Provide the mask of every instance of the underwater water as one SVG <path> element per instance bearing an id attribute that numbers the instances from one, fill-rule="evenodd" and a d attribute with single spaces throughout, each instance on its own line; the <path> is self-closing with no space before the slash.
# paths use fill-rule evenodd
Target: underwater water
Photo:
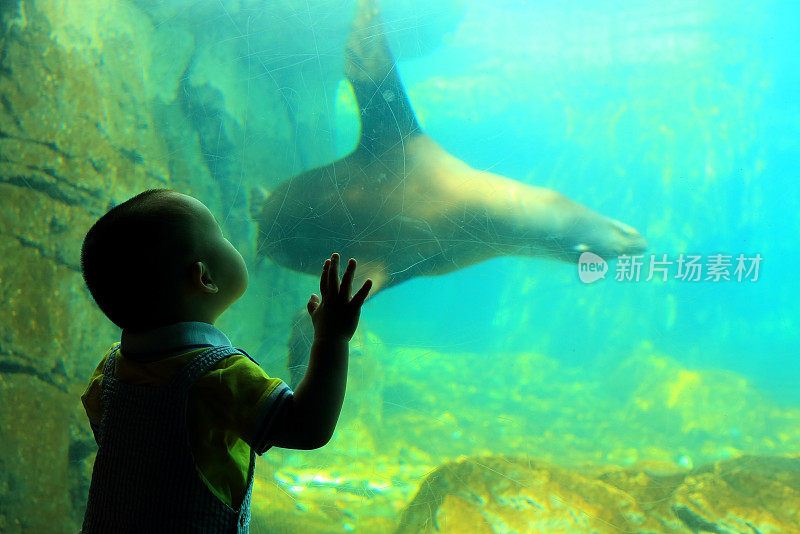
<path id="1" fill-rule="evenodd" d="M 80 275 L 80 247 L 87 230 L 105 211 L 150 187 L 169 187 L 204 201 L 248 264 L 249 288 L 214 324 L 272 375 L 288 380 L 287 341 L 310 294 L 318 290 L 318 258 L 304 239 L 337 247 L 385 283 L 367 300 L 351 347 L 348 390 L 337 430 L 328 446 L 310 452 L 273 448 L 257 460 L 250 532 L 479 532 L 800 532 L 800 400 L 798 234 L 800 131 L 800 6 L 794 1 L 582 1 L 384 0 L 378 9 L 353 0 L 14 0 L 0 3 L 0 294 L 0 532 L 75 532 L 81 528 L 96 447 L 80 398 L 95 367 L 121 333 L 97 308 Z M 292 190 L 273 218 L 254 216 L 254 208 L 275 200 L 288 180 L 346 157 L 365 143 L 360 123 L 390 125 L 369 139 L 371 150 L 385 140 L 396 152 L 372 152 L 380 167 L 358 160 Z M 395 115 L 379 115 L 346 80 L 352 26 L 367 11 L 358 57 L 374 96 Z M 422 134 L 402 125 L 403 97 L 369 69 L 390 57 L 419 126 L 441 149 L 425 151 L 413 142 Z M 614 233 L 606 217 L 633 227 L 647 240 L 647 249 L 613 257 L 597 247 Z M 561 193 L 605 218 L 573 219 L 577 205 L 551 203 L 541 190 L 523 187 L 511 203 L 504 178 Z M 514 201 L 541 201 L 545 217 L 516 216 Z M 315 204 L 325 190 L 341 195 L 325 211 Z M 448 154 L 481 174 L 445 163 Z M 291 202 L 300 206 L 297 219 L 286 219 Z M 355 195 L 358 182 L 372 194 Z"/>

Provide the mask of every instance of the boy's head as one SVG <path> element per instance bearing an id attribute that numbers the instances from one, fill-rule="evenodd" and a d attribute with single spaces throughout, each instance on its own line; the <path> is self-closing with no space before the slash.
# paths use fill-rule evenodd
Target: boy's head
<path id="1" fill-rule="evenodd" d="M 81 252 L 81 264 L 85 282 L 101 310 L 119 327 L 135 331 L 140 331 L 182 321 L 204 321 L 212 324 L 221 313 L 244 293 L 248 282 L 247 270 L 241 255 L 224 236 L 212 213 L 198 200 L 170 189 L 149 189 L 111 209 L 94 224 L 85 237 Z"/>

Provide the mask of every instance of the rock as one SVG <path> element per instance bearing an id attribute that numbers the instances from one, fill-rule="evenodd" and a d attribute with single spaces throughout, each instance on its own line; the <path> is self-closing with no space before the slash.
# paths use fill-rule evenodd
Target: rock
<path id="1" fill-rule="evenodd" d="M 383 404 L 382 425 L 374 429 L 376 447 L 382 451 L 397 447 L 396 429 L 402 428 L 406 446 L 424 450 L 433 466 L 461 455 L 505 454 L 530 456 L 562 465 L 581 463 L 631 465 L 643 459 L 687 468 L 744 454 L 775 455 L 794 453 L 800 436 L 800 409 L 779 405 L 739 374 L 722 370 L 689 368 L 672 358 L 646 347 L 621 362 L 597 368 L 569 366 L 537 353 L 510 353 L 496 354 L 444 353 L 424 348 L 398 347 L 388 351 L 375 340 L 364 352 L 381 361 L 386 373 L 381 382 Z"/>
<path id="2" fill-rule="evenodd" d="M 447 532 L 504 533 L 616 533 L 620 532 L 661 533 L 715 532 L 720 533 L 800 533 L 800 457 L 745 457 L 717 462 L 689 472 L 657 475 L 641 469 L 608 468 L 599 471 L 571 469 L 519 457 L 492 456 L 468 458 L 440 466 L 421 483 L 419 491 L 403 512 L 395 534 Z"/>
<path id="3" fill-rule="evenodd" d="M 141 68 L 150 58 L 147 48 L 152 26 L 125 1 L 99 0 L 93 3 L 45 0 L 3 4 L 0 46 L 0 258 L 0 299 L 5 303 L 0 312 L 0 532 L 73 532 L 79 528 L 85 502 L 85 474 L 75 472 L 88 457 L 81 447 L 88 424 L 83 416 L 84 432 L 69 432 L 80 410 L 80 393 L 109 340 L 118 339 L 118 331 L 93 304 L 80 275 L 80 249 L 85 232 L 107 208 L 146 188 L 168 184 L 168 150 L 154 129 Z M 70 452 L 82 458 L 70 464 Z"/>
<path id="4" fill-rule="evenodd" d="M 74 524 L 69 525 L 73 511 L 69 494 L 68 465 L 65 453 L 69 443 L 69 433 L 64 421 L 68 420 L 71 403 L 66 393 L 30 374 L 8 374 L 0 372 L 0 454 L 0 533 L 19 534 L 30 532 L 75 532 Z"/>

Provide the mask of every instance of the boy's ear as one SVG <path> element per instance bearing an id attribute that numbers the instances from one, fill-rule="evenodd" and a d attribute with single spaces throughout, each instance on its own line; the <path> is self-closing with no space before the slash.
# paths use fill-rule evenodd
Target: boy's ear
<path id="1" fill-rule="evenodd" d="M 219 291 L 218 287 L 211 277 L 208 267 L 202 261 L 197 261 L 192 266 L 192 280 L 193 284 L 198 284 L 211 293 L 215 293 Z"/>

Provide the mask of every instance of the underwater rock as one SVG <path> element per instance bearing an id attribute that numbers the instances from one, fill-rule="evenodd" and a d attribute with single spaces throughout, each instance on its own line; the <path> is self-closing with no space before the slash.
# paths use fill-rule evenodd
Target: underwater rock
<path id="1" fill-rule="evenodd" d="M 188 65 L 194 51 L 195 43 L 191 33 L 181 28 L 166 25 L 156 27 L 152 35 L 153 56 L 158 59 L 153 61 L 150 72 L 147 77 L 148 97 L 156 97 L 164 103 L 173 102 L 176 98 L 181 79 Z"/>
<path id="2" fill-rule="evenodd" d="M 294 453 L 287 453 L 283 463 L 274 463 L 271 477 L 264 477 L 264 469 L 260 469 L 254 487 L 251 507 L 253 518 L 250 531 L 258 532 L 259 525 L 264 525 L 267 532 L 308 532 L 321 533 L 360 532 L 365 534 L 388 533 L 394 528 L 396 511 L 404 503 L 395 501 L 399 493 L 387 491 L 390 483 L 380 478 L 383 473 L 373 473 L 370 465 L 362 461 L 355 461 L 347 465 L 315 464 Z M 292 465 L 297 460 L 306 465 Z"/>
<path id="3" fill-rule="evenodd" d="M 0 46 L 0 248 L 4 260 L 0 265 L 0 296 L 9 304 L 0 311 L 0 337 L 6 356 L 38 370 L 31 375 L 40 377 L 54 367 L 63 354 L 81 353 L 81 347 L 73 345 L 105 319 L 85 304 L 90 300 L 80 275 L 80 248 L 85 231 L 111 204 L 144 187 L 167 184 L 167 149 L 154 131 L 147 103 L 139 99 L 145 94 L 133 31 L 141 31 L 111 17 L 127 15 L 120 2 L 109 2 L 101 25 L 89 19 L 80 27 L 77 19 L 100 16 L 83 6 L 44 1 L 20 3 L 16 17 L 3 21 L 4 33 Z M 79 370 L 78 358 L 64 358 L 63 368 L 68 376 L 92 372 L 85 361 Z M 114 35 L 101 45 L 96 33 Z"/>
<path id="4" fill-rule="evenodd" d="M 447 532 L 501 533 L 516 532 L 578 533 L 656 532 L 673 533 L 709 532 L 726 533 L 797 533 L 800 522 L 800 457 L 745 457 L 717 462 L 690 472 L 671 475 L 654 475 L 645 470 L 608 468 L 600 473 L 567 468 L 523 458 L 495 456 L 468 458 L 441 466 L 423 481 L 417 494 L 403 512 L 396 534 Z"/>
<path id="5" fill-rule="evenodd" d="M 783 454 L 795 452 L 800 433 L 800 412 L 796 408 L 777 405 L 766 392 L 757 389 L 746 377 L 731 371 L 711 368 L 699 369 L 688 368 L 669 356 L 655 352 L 645 344 L 635 355 L 620 364 L 617 369 L 609 373 L 609 384 L 614 388 L 615 402 L 624 403 L 619 408 L 619 417 L 632 427 L 643 429 L 643 438 L 668 450 L 682 451 L 680 461 L 686 467 L 692 467 L 692 457 L 700 464 L 745 453 L 767 454 Z"/>
<path id="6" fill-rule="evenodd" d="M 537 353 L 506 353 L 496 354 L 448 353 L 426 348 L 399 347 L 381 351 L 379 341 L 373 341 L 365 352 L 381 360 L 386 374 L 382 381 L 383 412 L 380 427 L 372 429 L 377 449 L 386 450 L 396 447 L 398 429 L 402 429 L 405 445 L 423 450 L 432 465 L 463 455 L 502 454 L 533 457 L 558 464 L 597 463 L 628 465 L 647 459 L 687 468 L 745 454 L 774 455 L 796 453 L 800 435 L 800 409 L 778 405 L 739 374 L 721 370 L 688 368 L 675 359 L 645 347 L 624 361 L 597 367 L 567 365 Z M 351 396 L 348 402 L 359 402 Z"/>
<path id="7" fill-rule="evenodd" d="M 800 439 L 800 410 L 779 407 L 735 373 L 691 369 L 649 347 L 602 371 L 570 366 L 536 353 L 477 354 L 440 352 L 428 348 L 388 346 L 367 330 L 354 339 L 347 399 L 332 441 L 323 449 L 301 453 L 274 449 L 259 464 L 254 495 L 254 524 L 281 525 L 289 532 L 435 532 L 463 533 L 524 532 L 676 532 L 757 533 L 776 532 L 796 532 L 792 504 L 798 497 L 798 457 L 788 457 Z M 736 428 L 731 414 L 724 406 L 736 406 Z M 683 384 L 681 376 L 696 377 Z"/>
<path id="8" fill-rule="evenodd" d="M 69 434 L 64 422 L 68 420 L 72 403 L 67 394 L 28 374 L 6 375 L 0 372 L 0 419 L 3 423 L 0 432 L 0 524 L 0 532 L 10 534 L 33 532 L 75 532 L 67 523 L 72 513 L 72 504 L 69 498 L 68 464 L 64 452 L 68 448 Z"/>
<path id="9" fill-rule="evenodd" d="M 187 117 L 196 130 L 212 176 L 221 186 L 224 201 L 229 194 L 236 215 L 241 206 L 236 206 L 238 189 L 248 190 L 253 186 L 271 188 L 287 177 L 333 158 L 333 101 L 343 59 L 343 41 L 346 37 L 354 1 L 349 0 L 332 12 L 328 2 L 314 1 L 300 3 L 290 0 L 272 0 L 266 10 L 262 2 L 233 0 L 200 3 L 181 0 L 166 3 L 153 0 L 131 0 L 152 19 L 154 27 L 180 28 L 164 38 L 182 43 L 188 36 L 194 41 L 194 51 L 181 79 L 180 101 Z M 326 61 L 313 60 L 322 53 Z"/>
<path id="10" fill-rule="evenodd" d="M 4 4 L 0 11 L 0 259 L 0 298 L 5 304 L 0 310 L 0 486 L 0 532 L 74 532 L 79 526 L 85 502 L 85 481 L 74 472 L 88 458 L 84 435 L 89 428 L 84 416 L 79 420 L 85 431 L 71 432 L 80 409 L 80 391 L 108 340 L 119 334 L 94 305 L 80 275 L 80 247 L 87 228 L 110 206 L 145 188 L 168 184 L 168 151 L 154 128 L 147 96 L 146 68 L 152 63 L 149 48 L 153 27 L 125 0 L 98 0 L 91 2 L 40 1 Z"/>

